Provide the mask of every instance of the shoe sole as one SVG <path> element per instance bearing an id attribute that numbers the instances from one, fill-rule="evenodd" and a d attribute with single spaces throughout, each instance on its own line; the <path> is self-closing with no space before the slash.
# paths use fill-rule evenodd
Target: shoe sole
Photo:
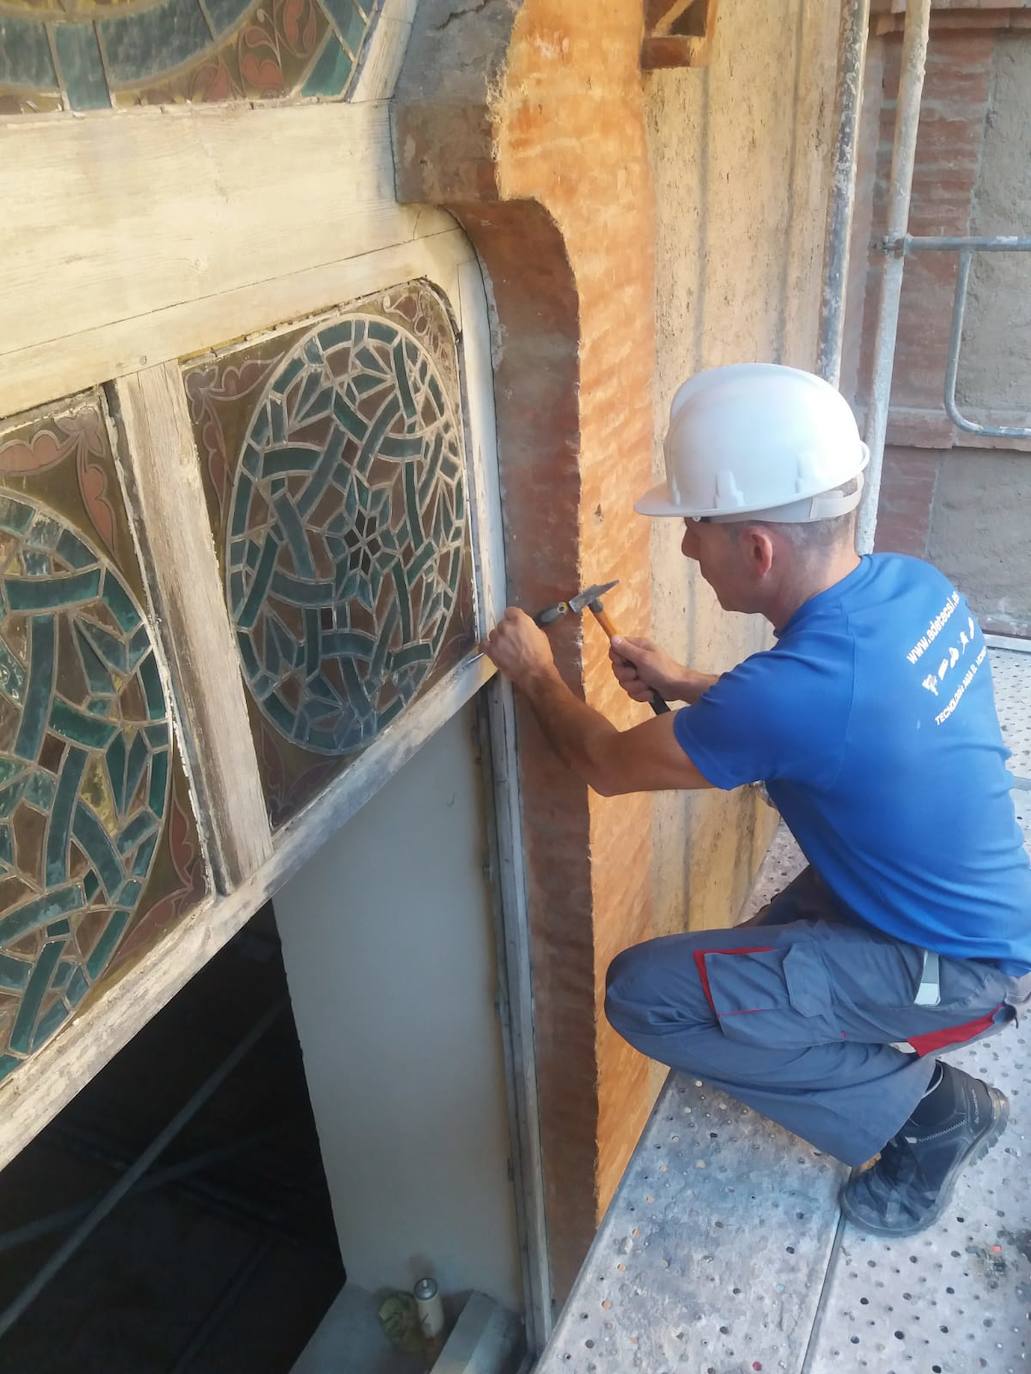
<path id="1" fill-rule="evenodd" d="M 992 1118 L 988 1127 L 953 1164 L 943 1180 L 936 1204 L 923 1220 L 911 1226 L 899 1228 L 879 1226 L 853 1214 L 844 1190 L 839 1200 L 841 1212 L 850 1223 L 867 1233 L 888 1238 L 901 1238 L 921 1232 L 939 1220 L 949 1205 L 959 1175 L 966 1166 L 979 1162 L 997 1142 L 1006 1128 L 1009 1118 L 1009 1102 L 1004 1093 L 987 1084 L 992 1101 Z"/>

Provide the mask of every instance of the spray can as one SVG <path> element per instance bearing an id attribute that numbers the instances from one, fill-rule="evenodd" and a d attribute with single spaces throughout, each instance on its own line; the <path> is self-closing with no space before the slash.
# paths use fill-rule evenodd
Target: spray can
<path id="1" fill-rule="evenodd" d="M 432 1364 L 440 1354 L 444 1344 L 445 1322 L 443 1306 L 437 1282 L 431 1277 L 424 1277 L 417 1282 L 414 1289 L 414 1295 L 427 1358 Z"/>

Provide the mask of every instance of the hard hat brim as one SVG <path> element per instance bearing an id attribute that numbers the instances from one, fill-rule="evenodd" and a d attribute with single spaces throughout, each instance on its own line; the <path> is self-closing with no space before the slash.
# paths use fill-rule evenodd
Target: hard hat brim
<path id="1" fill-rule="evenodd" d="M 634 508 L 637 513 L 647 516 L 683 517 L 683 511 L 673 499 L 668 482 L 663 481 L 650 489 L 634 502 Z"/>
<path id="2" fill-rule="evenodd" d="M 777 518 L 772 513 L 780 507 L 794 506 L 800 501 L 807 500 L 825 494 L 828 489 L 820 487 L 813 491 L 802 491 L 776 506 L 733 509 L 716 506 L 705 509 L 686 510 L 683 502 L 675 499 L 667 479 L 651 488 L 635 501 L 634 508 L 637 513 L 651 517 L 674 517 L 684 519 L 706 518 L 727 521 L 745 521 L 751 516 L 762 518 Z M 859 478 L 869 464 L 870 454 L 868 446 L 860 441 L 859 448 L 859 461 L 853 473 L 843 479 L 841 485 L 853 478 Z M 862 483 L 853 505 L 857 504 L 862 492 Z"/>

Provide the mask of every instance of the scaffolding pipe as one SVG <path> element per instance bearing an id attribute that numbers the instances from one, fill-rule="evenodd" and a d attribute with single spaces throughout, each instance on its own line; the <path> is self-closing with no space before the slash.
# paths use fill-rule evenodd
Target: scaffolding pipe
<path id="1" fill-rule="evenodd" d="M 905 16 L 889 190 L 886 240 L 897 241 L 907 237 L 915 156 L 931 16 L 931 0 L 908 0 Z M 870 401 L 867 418 L 867 440 L 870 456 L 863 499 L 859 513 L 857 537 L 858 550 L 864 554 L 873 550 L 889 407 L 905 256 L 902 252 L 885 256 L 878 304 Z"/>
<path id="2" fill-rule="evenodd" d="M 267 1031 L 282 1012 L 287 1003 L 281 1002 L 266 1013 L 201 1085 L 175 1116 L 159 1133 L 8 1306 L 0 1315 L 0 1338 L 6 1333 L 92 1233 L 217 1090 L 223 1082 Z"/>
<path id="3" fill-rule="evenodd" d="M 836 136 L 833 156 L 824 249 L 822 290 L 816 371 L 836 388 L 840 381 L 851 236 L 856 190 L 856 163 L 870 13 L 870 0 L 842 0 L 838 46 L 835 109 Z"/>

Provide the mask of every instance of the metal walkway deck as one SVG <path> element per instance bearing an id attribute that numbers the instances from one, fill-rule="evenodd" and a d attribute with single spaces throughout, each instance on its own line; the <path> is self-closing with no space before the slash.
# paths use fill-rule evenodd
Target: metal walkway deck
<path id="1" fill-rule="evenodd" d="M 835 1197 L 846 1171 L 840 1164 L 703 1084 L 671 1075 L 535 1374 L 780 1374 L 1020 1374 L 1031 1369 L 1031 1198 L 1027 1157 L 1031 1140 L 1031 1017 L 1021 1027 L 948 1057 L 1001 1087 L 1010 1097 L 1012 1117 L 1004 1137 L 983 1162 L 961 1179 L 947 1218 L 927 1233 L 891 1244 L 862 1235 L 841 1220 Z M 1004 734 L 1011 749 L 1018 819 L 1031 847 L 1031 653 L 993 646 L 990 655 Z M 759 907 L 797 871 L 802 861 L 790 837 L 781 832 L 767 856 L 744 916 Z"/>

